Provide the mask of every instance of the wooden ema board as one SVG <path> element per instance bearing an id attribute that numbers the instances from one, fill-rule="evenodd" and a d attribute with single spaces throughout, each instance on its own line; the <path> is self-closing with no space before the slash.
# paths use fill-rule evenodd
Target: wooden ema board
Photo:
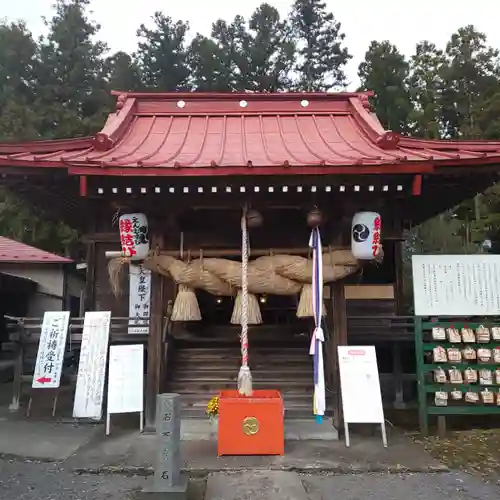
<path id="1" fill-rule="evenodd" d="M 491 336 L 489 342 L 467 342 L 449 342 L 448 338 L 444 340 L 433 340 L 432 335 L 433 328 L 455 328 L 461 332 L 462 328 L 469 328 L 475 331 L 482 325 L 490 330 L 494 327 L 500 327 L 500 321 L 490 318 L 469 318 L 463 317 L 452 320 L 448 318 L 435 318 L 431 321 L 427 321 L 419 317 L 415 321 L 415 336 L 419 405 L 419 416 L 421 432 L 425 435 L 429 435 L 429 415 L 437 415 L 439 432 L 444 433 L 446 426 L 445 415 L 482 415 L 495 414 L 500 415 L 500 388 L 495 371 L 500 369 L 500 363 L 496 363 L 493 356 L 488 363 L 477 360 L 467 360 L 463 358 L 460 362 L 449 360 L 437 363 L 433 359 L 433 350 L 439 346 L 447 350 L 451 348 L 459 349 L 472 348 L 477 354 L 478 349 L 487 349 L 492 351 L 500 348 L 500 340 L 494 340 Z M 436 405 L 435 394 L 444 391 L 448 396 L 447 404 L 443 406 Z M 451 382 L 449 374 L 451 369 L 459 370 L 463 378 L 463 383 Z M 478 373 L 477 382 L 469 383 L 465 380 L 465 373 L 470 368 Z M 481 369 L 491 372 L 492 380 L 490 384 L 482 383 L 480 375 Z M 440 369 L 444 370 L 446 375 L 446 382 L 435 382 L 433 374 Z M 486 390 L 493 394 L 493 402 L 487 403 L 481 400 L 481 393 Z M 474 403 L 467 403 L 466 398 L 466 393 L 477 393 L 478 401 Z M 455 391 L 462 393 L 460 399 L 454 400 L 451 394 Z"/>
<path id="2" fill-rule="evenodd" d="M 341 392 L 346 446 L 350 446 L 349 423 L 377 423 L 381 425 L 383 445 L 387 446 L 386 432 L 379 377 L 375 346 L 337 346 L 338 352 Z"/>
<path id="3" fill-rule="evenodd" d="M 119 345 L 110 347 L 109 358 L 108 385 L 106 431 L 107 436 L 110 432 L 110 415 L 120 413 L 131 413 L 138 412 L 140 415 L 140 430 L 143 431 L 144 387 L 144 346 L 140 344 L 135 345 Z"/>
<path id="4" fill-rule="evenodd" d="M 500 315 L 500 255 L 476 254 L 474 255 L 413 255 L 412 260 L 413 281 L 415 316 L 479 316 Z"/>
<path id="5" fill-rule="evenodd" d="M 73 411 L 73 418 L 88 418 L 96 420 L 100 420 L 102 416 L 102 406 L 108 347 L 111 316 L 111 311 L 94 311 L 85 313 L 80 355 Z"/>

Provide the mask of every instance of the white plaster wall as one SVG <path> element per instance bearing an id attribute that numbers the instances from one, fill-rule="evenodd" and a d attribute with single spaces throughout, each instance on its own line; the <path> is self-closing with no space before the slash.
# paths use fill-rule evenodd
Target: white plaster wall
<path id="1" fill-rule="evenodd" d="M 62 266 L 58 264 L 16 264 L 0 263 L 0 271 L 5 273 L 24 278 L 30 279 L 38 284 L 38 293 L 55 296 L 60 298 L 63 296 L 64 284 L 64 276 Z"/>

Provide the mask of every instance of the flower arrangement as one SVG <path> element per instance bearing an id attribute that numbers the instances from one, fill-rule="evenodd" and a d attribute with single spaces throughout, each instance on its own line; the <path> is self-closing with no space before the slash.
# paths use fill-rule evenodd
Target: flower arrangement
<path id="1" fill-rule="evenodd" d="M 213 396 L 208 403 L 206 409 L 206 413 L 211 421 L 216 418 L 217 418 L 219 411 L 219 397 L 217 396 Z"/>

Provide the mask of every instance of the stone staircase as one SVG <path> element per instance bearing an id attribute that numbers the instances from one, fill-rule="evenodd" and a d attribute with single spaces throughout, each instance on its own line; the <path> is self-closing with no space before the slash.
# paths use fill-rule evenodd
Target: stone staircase
<path id="1" fill-rule="evenodd" d="M 184 418 L 205 418 L 205 409 L 209 399 L 223 389 L 235 389 L 240 365 L 240 353 L 238 344 L 233 343 L 229 344 L 214 343 L 200 346 L 185 344 L 176 346 L 171 364 L 170 377 L 167 390 L 181 394 Z M 277 389 L 283 394 L 285 406 L 285 417 L 289 419 L 311 418 L 312 412 L 313 372 L 311 358 L 308 353 L 307 341 L 293 346 L 251 345 L 249 355 L 254 389 Z"/>

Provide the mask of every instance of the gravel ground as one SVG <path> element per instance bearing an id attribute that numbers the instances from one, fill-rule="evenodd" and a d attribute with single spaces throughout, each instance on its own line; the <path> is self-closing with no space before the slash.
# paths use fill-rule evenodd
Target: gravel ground
<path id="1" fill-rule="evenodd" d="M 447 499 L 460 500 L 482 500 L 500 498 L 500 483 L 486 483 L 479 478 L 461 472 L 459 473 L 420 474 L 391 475 L 387 474 L 369 474 L 334 476 L 303 476 L 303 483 L 311 500 L 443 500 Z"/>
<path id="2" fill-rule="evenodd" d="M 500 498 L 500 482 L 492 482 L 486 483 L 479 478 L 461 472 L 457 473 L 392 475 L 386 474 L 370 474 L 323 476 L 302 476 L 302 481 L 311 500 L 444 500 L 448 498 L 455 500 L 479 500 Z M 139 476 L 129 477 L 117 475 L 77 475 L 63 469 L 60 464 L 25 461 L 0 460 L 0 500 L 135 500 L 137 492 L 141 490 L 148 479 Z M 191 486 L 188 500 L 202 500 L 204 485 L 196 480 Z"/>
<path id="3" fill-rule="evenodd" d="M 76 475 L 64 470 L 59 464 L 4 460 L 0 460 L 0 500 L 7 500 L 128 500 L 134 498 L 134 492 L 142 489 L 146 479 L 142 477 Z"/>

